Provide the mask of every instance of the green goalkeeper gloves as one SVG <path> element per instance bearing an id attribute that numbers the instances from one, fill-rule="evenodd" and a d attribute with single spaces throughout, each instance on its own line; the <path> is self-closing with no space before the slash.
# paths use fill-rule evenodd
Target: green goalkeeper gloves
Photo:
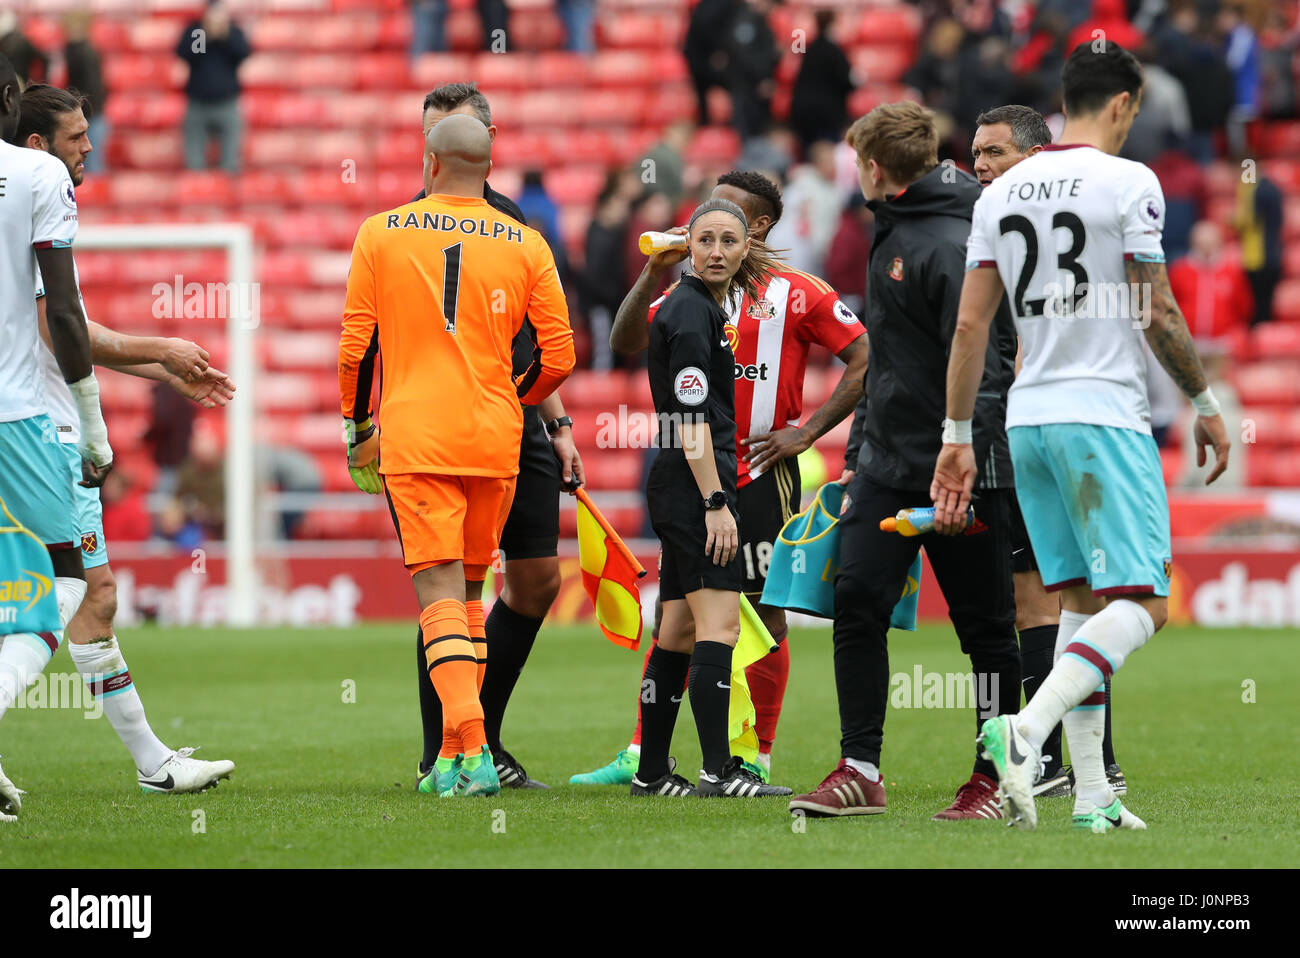
<path id="1" fill-rule="evenodd" d="M 383 490 L 378 471 L 379 435 L 377 427 L 368 416 L 363 422 L 357 423 L 348 419 L 344 419 L 344 436 L 347 447 L 348 468 L 352 480 L 359 490 L 372 495 L 378 494 Z"/>

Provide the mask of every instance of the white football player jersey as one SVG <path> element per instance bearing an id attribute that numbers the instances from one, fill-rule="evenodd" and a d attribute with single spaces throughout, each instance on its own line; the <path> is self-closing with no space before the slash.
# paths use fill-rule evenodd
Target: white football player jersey
<path id="1" fill-rule="evenodd" d="M 36 284 L 35 246 L 71 247 L 77 231 L 77 208 L 72 183 L 65 165 L 51 154 L 0 142 L 0 234 L 3 238 L 3 254 L 0 258 L 0 421 L 17 421 L 47 412 L 38 354 L 39 342 L 36 308 L 33 294 Z"/>
<path id="2" fill-rule="evenodd" d="M 1129 288 L 1125 260 L 1164 262 L 1161 238 L 1166 207 L 1157 176 L 1145 166 L 1086 146 L 1047 146 L 1044 151 L 1018 163 L 985 189 L 976 204 L 968 246 L 967 268 L 995 266 L 1008 293 L 1022 345 L 1023 368 L 1009 392 L 1007 426 L 1070 422 L 1127 428 L 1150 434 L 1143 332 L 1149 322 L 1150 294 Z"/>
<path id="3" fill-rule="evenodd" d="M 61 443 L 74 444 L 80 442 L 80 415 L 73 397 L 52 350 L 41 339 L 36 346 L 42 371 L 46 410 L 56 428 L 57 436 Z M 37 279 L 35 294 L 38 299 L 45 295 L 42 279 L 38 265 L 36 273 Z M 85 303 L 79 287 L 79 276 L 74 262 L 74 274 L 77 280 L 78 297 L 85 315 Z"/>

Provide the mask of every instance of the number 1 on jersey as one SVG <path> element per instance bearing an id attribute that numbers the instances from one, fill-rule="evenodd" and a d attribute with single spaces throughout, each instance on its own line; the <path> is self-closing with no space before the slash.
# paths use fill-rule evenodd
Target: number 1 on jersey
<path id="1" fill-rule="evenodd" d="M 456 334 L 456 314 L 457 298 L 460 275 L 462 244 L 458 243 L 443 249 L 444 261 L 443 307 L 446 322 L 445 331 L 454 335 Z"/>

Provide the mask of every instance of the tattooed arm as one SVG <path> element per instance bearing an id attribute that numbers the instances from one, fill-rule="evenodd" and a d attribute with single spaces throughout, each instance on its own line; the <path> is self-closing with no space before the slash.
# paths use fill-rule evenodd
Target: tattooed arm
<path id="1" fill-rule="evenodd" d="M 1208 388 L 1208 383 L 1193 341 L 1182 313 L 1172 294 L 1165 264 L 1132 260 L 1125 263 L 1128 282 L 1142 290 L 1149 317 L 1144 331 L 1147 341 L 1160 364 L 1189 399 L 1197 397 Z M 1213 447 L 1216 463 L 1205 481 L 1208 486 L 1227 469 L 1229 450 L 1227 431 L 1221 415 L 1208 416 L 1198 415 L 1194 428 L 1198 466 L 1205 466 L 1207 459 L 1207 448 Z"/>

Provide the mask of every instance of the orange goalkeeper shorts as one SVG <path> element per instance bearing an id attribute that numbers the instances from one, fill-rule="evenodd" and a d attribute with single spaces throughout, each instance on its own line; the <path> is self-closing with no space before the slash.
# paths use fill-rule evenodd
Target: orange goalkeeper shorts
<path id="1" fill-rule="evenodd" d="M 513 500 L 516 477 L 487 477 L 421 473 L 401 473 L 381 476 L 407 568 L 413 574 L 433 566 L 459 560 L 464 563 L 466 579 L 479 582 L 497 557 L 498 544 Z"/>

